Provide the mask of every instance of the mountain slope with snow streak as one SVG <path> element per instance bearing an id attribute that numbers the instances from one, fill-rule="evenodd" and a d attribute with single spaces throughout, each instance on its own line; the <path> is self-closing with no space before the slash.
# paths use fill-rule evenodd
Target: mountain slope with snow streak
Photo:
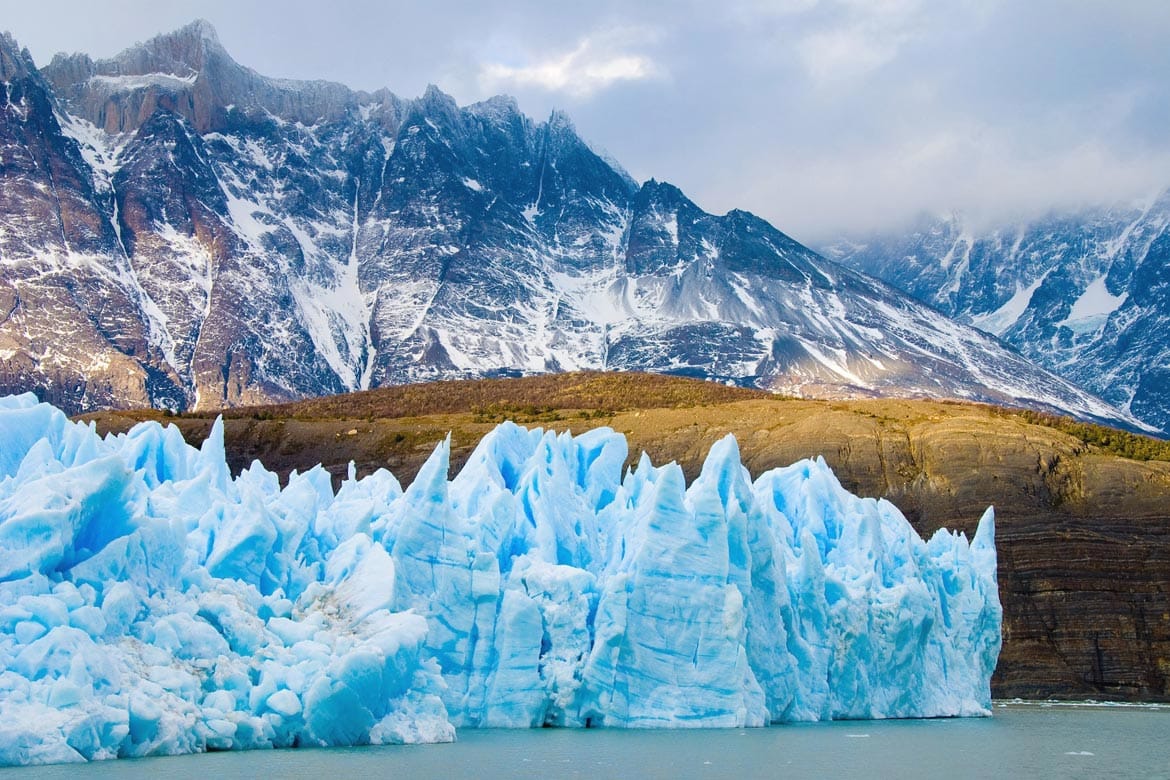
<path id="1" fill-rule="evenodd" d="M 971 231 L 960 217 L 924 221 L 904 234 L 872 237 L 859 241 L 844 241 L 826 249 L 826 254 L 863 272 L 873 274 L 952 317 L 996 335 L 1036 363 L 1097 394 L 1154 427 L 1170 432 L 1170 301 L 1170 195 L 1169 191 L 1144 203 L 1055 214 L 1034 221 L 981 232 Z"/>
<path id="2" fill-rule="evenodd" d="M 806 395 L 954 397 L 1041 408 L 1131 427 L 1137 420 L 1027 362 L 995 339 L 945 318 L 894 290 L 823 258 L 746 211 L 709 215 L 667 182 L 639 183 L 588 147 L 562 112 L 536 123 L 504 96 L 464 107 L 432 86 L 417 100 L 353 91 L 337 84 L 268 79 L 232 61 L 206 22 L 198 22 L 99 62 L 82 55 L 59 56 L 40 72 L 9 37 L 2 44 L 5 88 L 0 141 L 13 159 L 37 153 L 40 163 L 4 167 L 3 283 L 0 292 L 0 390 L 34 390 L 71 411 L 146 404 L 186 410 L 280 400 L 437 378 L 505 376 L 588 368 L 668 372 Z"/>

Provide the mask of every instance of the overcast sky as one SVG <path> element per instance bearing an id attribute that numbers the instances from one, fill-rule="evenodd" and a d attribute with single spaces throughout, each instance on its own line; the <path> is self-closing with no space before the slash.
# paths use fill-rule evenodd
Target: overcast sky
<path id="1" fill-rule="evenodd" d="M 553 108 L 566 109 L 587 141 L 615 156 L 639 181 L 651 177 L 676 183 L 705 210 L 750 209 L 802 241 L 816 243 L 844 232 L 896 226 L 922 211 L 962 211 L 983 222 L 1023 217 L 1054 207 L 1146 197 L 1170 185 L 1170 0 L 719 0 L 715 2 L 522 2 L 511 0 L 410 3 L 359 1 L 148 0 L 6 3 L 0 22 L 43 66 L 56 51 L 84 51 L 99 58 L 203 16 L 215 26 L 225 47 L 239 62 L 271 77 L 332 79 L 360 89 L 386 88 L 412 98 L 433 82 L 464 104 L 498 93 L 513 94 L 524 112 L 541 119 Z"/>

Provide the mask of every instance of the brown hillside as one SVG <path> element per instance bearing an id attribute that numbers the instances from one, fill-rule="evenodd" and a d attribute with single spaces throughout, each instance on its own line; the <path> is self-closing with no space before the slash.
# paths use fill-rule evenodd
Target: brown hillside
<path id="1" fill-rule="evenodd" d="M 737 435 L 744 463 L 754 475 L 805 457 L 824 456 L 850 491 L 891 499 L 924 535 L 941 526 L 971 531 L 986 505 L 996 505 L 1001 593 L 1005 608 L 1005 645 L 993 687 L 996 696 L 1170 700 L 1170 444 L 1052 417 L 961 403 L 898 400 L 828 401 L 797 400 L 703 382 L 654 375 L 585 373 L 475 382 L 447 382 L 385 389 L 283 405 L 232 410 L 224 414 L 228 459 L 236 470 L 256 459 L 282 474 L 321 463 L 339 477 L 353 459 L 359 475 L 387 466 L 406 483 L 438 441 L 451 432 L 453 468 L 458 468 L 481 436 L 503 418 L 531 426 L 580 431 L 605 424 L 629 437 L 632 459 L 645 449 L 656 463 L 674 460 L 693 478 L 712 442 L 729 433 Z M 101 430 L 122 430 L 143 417 L 163 418 L 158 412 L 115 412 L 92 415 Z M 212 416 L 169 417 L 192 442 L 206 436 Z"/>

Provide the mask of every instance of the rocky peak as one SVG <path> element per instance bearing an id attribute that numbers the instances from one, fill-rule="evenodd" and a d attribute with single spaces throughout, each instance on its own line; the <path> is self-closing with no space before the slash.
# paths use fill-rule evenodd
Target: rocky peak
<path id="1" fill-rule="evenodd" d="M 182 77 L 200 73 L 216 58 L 223 58 L 239 68 L 222 46 L 212 25 L 201 18 L 173 32 L 163 34 L 128 49 L 116 56 L 112 62 L 118 75 L 141 75 L 151 73 L 167 73 Z"/>
<path id="2" fill-rule="evenodd" d="M 584 153 L 587 158 L 597 157 L 579 135 L 573 123 L 565 113 L 555 109 L 543 125 L 546 139 L 545 144 L 552 161 L 567 161 Z"/>
<path id="3" fill-rule="evenodd" d="M 8 82 L 27 77 L 30 73 L 35 72 L 35 66 L 27 49 L 22 49 L 11 34 L 3 31 L 0 35 L 0 81 Z"/>
<path id="4" fill-rule="evenodd" d="M 463 116 L 454 98 L 430 83 L 421 97 L 413 101 L 408 112 L 406 124 L 419 124 L 424 123 L 434 128 L 437 132 L 462 134 Z"/>
<path id="5" fill-rule="evenodd" d="M 159 108 L 177 112 L 200 133 L 227 130 L 229 106 L 246 113 L 270 114 L 288 121 L 311 125 L 323 120 L 336 120 L 355 108 L 364 96 L 336 83 L 320 81 L 299 81 L 267 78 L 236 62 L 222 46 L 213 27 L 207 21 L 198 20 L 182 28 L 128 48 L 111 59 L 92 61 L 82 55 L 57 56 L 43 72 L 59 97 L 67 103 L 71 111 L 111 133 L 134 132 Z"/>
<path id="6" fill-rule="evenodd" d="M 452 96 L 442 91 L 439 87 L 434 84 L 429 84 L 419 100 L 419 105 L 422 110 L 429 113 L 439 113 L 452 112 L 457 110 L 456 102 Z"/>
<path id="7" fill-rule="evenodd" d="M 823 267 L 831 267 L 834 277 L 844 271 L 831 261 L 826 261 L 763 219 L 746 210 L 732 209 L 721 220 L 724 236 L 720 243 L 720 258 L 724 267 L 735 272 L 761 272 L 792 283 L 817 287 L 832 287 L 831 276 L 825 274 Z"/>
<path id="8" fill-rule="evenodd" d="M 676 211 L 685 204 L 694 208 L 693 203 L 674 185 L 651 178 L 644 183 L 639 189 L 635 199 L 635 207 L 642 207 L 654 206 L 671 211 Z"/>
<path id="9" fill-rule="evenodd" d="M 473 114 L 499 125 L 506 124 L 523 117 L 515 98 L 507 95 L 497 95 L 483 101 L 467 106 L 467 110 Z"/>
<path id="10" fill-rule="evenodd" d="M 574 124 L 564 112 L 555 109 L 542 127 L 544 152 L 544 162 L 555 170 L 561 185 L 569 190 L 579 190 L 592 189 L 613 203 L 624 203 L 637 192 L 638 186 L 620 166 L 616 166 L 596 153 L 578 134 Z"/>
<path id="11" fill-rule="evenodd" d="M 207 43 L 216 46 L 220 45 L 219 37 L 213 25 L 208 21 L 204 19 L 196 19 L 196 20 L 177 31 L 176 35 L 184 34 L 192 37 L 197 36 Z"/>
<path id="12" fill-rule="evenodd" d="M 59 51 L 53 58 L 41 71 L 45 78 L 57 89 L 62 85 L 75 84 L 84 82 L 96 74 L 96 67 L 94 61 L 89 55 L 82 53 L 67 54 Z"/>
<path id="13" fill-rule="evenodd" d="M 207 21 L 199 20 L 175 31 L 160 35 L 126 49 L 113 58 L 95 61 L 82 54 L 58 55 L 41 72 L 71 111 L 110 133 L 135 132 L 159 109 L 180 113 L 201 132 L 221 128 L 226 116 L 225 107 L 232 102 L 223 100 L 234 92 L 250 92 L 248 83 L 255 75 L 235 62 L 220 44 L 213 27 Z"/>
<path id="14" fill-rule="evenodd" d="M 360 102 L 356 102 L 351 108 L 351 113 L 361 116 L 364 110 L 368 112 L 368 117 L 380 124 L 387 133 L 394 134 L 397 130 L 408 110 L 408 102 L 399 97 L 386 88 L 381 88 L 367 95 L 359 94 Z"/>
<path id="15" fill-rule="evenodd" d="M 632 200 L 632 219 L 630 224 L 626 259 L 627 269 L 634 274 L 652 274 L 677 265 L 681 261 L 689 261 L 694 254 L 691 226 L 702 216 L 702 212 L 673 185 L 650 179 L 639 188 Z"/>
<path id="16" fill-rule="evenodd" d="M 554 109 L 550 114 L 548 121 L 548 126 L 551 132 L 562 133 L 571 135 L 575 137 L 577 134 L 575 126 L 572 120 L 567 113 L 559 109 Z"/>
<path id="17" fill-rule="evenodd" d="M 10 34 L 2 33 L 0 39 L 0 146 L 21 151 L 5 153 L 6 173 L 20 181 L 22 175 L 31 181 L 50 176 L 40 184 L 51 187 L 53 176 L 73 177 L 82 164 L 76 145 L 63 137 L 56 112 L 57 104 L 51 88 L 40 75 L 27 49 L 22 49 Z M 21 213 L 20 209 L 6 211 L 0 206 L 0 218 Z M 67 174 L 64 168 L 56 169 L 58 164 L 74 169 Z M 10 186 L 20 186 L 15 180 Z"/>

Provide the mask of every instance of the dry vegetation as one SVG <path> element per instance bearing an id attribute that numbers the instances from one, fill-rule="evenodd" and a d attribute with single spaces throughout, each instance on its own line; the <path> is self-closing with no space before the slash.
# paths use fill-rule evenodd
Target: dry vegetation
<path id="1" fill-rule="evenodd" d="M 737 437 L 745 465 L 754 474 L 807 457 L 824 456 L 849 490 L 898 499 L 912 519 L 933 517 L 915 485 L 948 471 L 946 492 L 972 495 L 971 501 L 953 501 L 944 512 L 950 520 L 977 512 L 976 502 L 1003 501 L 971 485 L 969 490 L 955 488 L 956 479 L 969 484 L 1011 462 L 1017 471 L 1002 476 L 1042 506 L 1077 505 L 1086 490 L 1082 462 L 1091 457 L 1170 461 L 1170 443 L 1049 415 L 960 402 L 893 399 L 826 401 L 793 398 L 686 378 L 646 374 L 585 372 L 511 379 L 441 382 L 388 388 L 286 404 L 224 410 L 228 462 L 236 472 L 257 460 L 283 476 L 321 464 L 340 482 L 352 461 L 359 477 L 384 467 L 408 483 L 438 442 L 451 435 L 453 469 L 457 471 L 483 435 L 501 421 L 578 432 L 605 424 L 628 437 L 631 463 L 644 450 L 657 462 L 678 461 L 688 478 L 696 476 L 712 443 L 730 432 Z M 123 431 L 142 418 L 175 423 L 192 444 L 205 438 L 217 412 L 174 415 L 147 410 L 89 414 L 101 431 Z M 1125 467 L 1125 482 L 1146 500 L 1150 491 L 1144 471 Z M 1160 478 L 1154 482 L 1153 494 L 1162 489 Z"/>
<path id="2" fill-rule="evenodd" d="M 509 379 L 457 380 L 391 387 L 284 404 L 224 410 L 225 418 L 382 419 L 463 413 L 471 413 L 492 422 L 500 418 L 537 418 L 568 410 L 599 412 L 599 416 L 629 409 L 690 407 L 772 396 L 768 393 L 696 380 L 652 374 L 626 373 L 578 372 Z"/>
<path id="3" fill-rule="evenodd" d="M 1009 415 L 1036 425 L 1048 427 L 1071 435 L 1086 444 L 1127 459 L 1170 461 L 1170 441 L 1150 437 L 1130 432 L 1079 421 L 1066 417 L 1029 410 L 1011 410 L 992 407 L 999 415 Z"/>

